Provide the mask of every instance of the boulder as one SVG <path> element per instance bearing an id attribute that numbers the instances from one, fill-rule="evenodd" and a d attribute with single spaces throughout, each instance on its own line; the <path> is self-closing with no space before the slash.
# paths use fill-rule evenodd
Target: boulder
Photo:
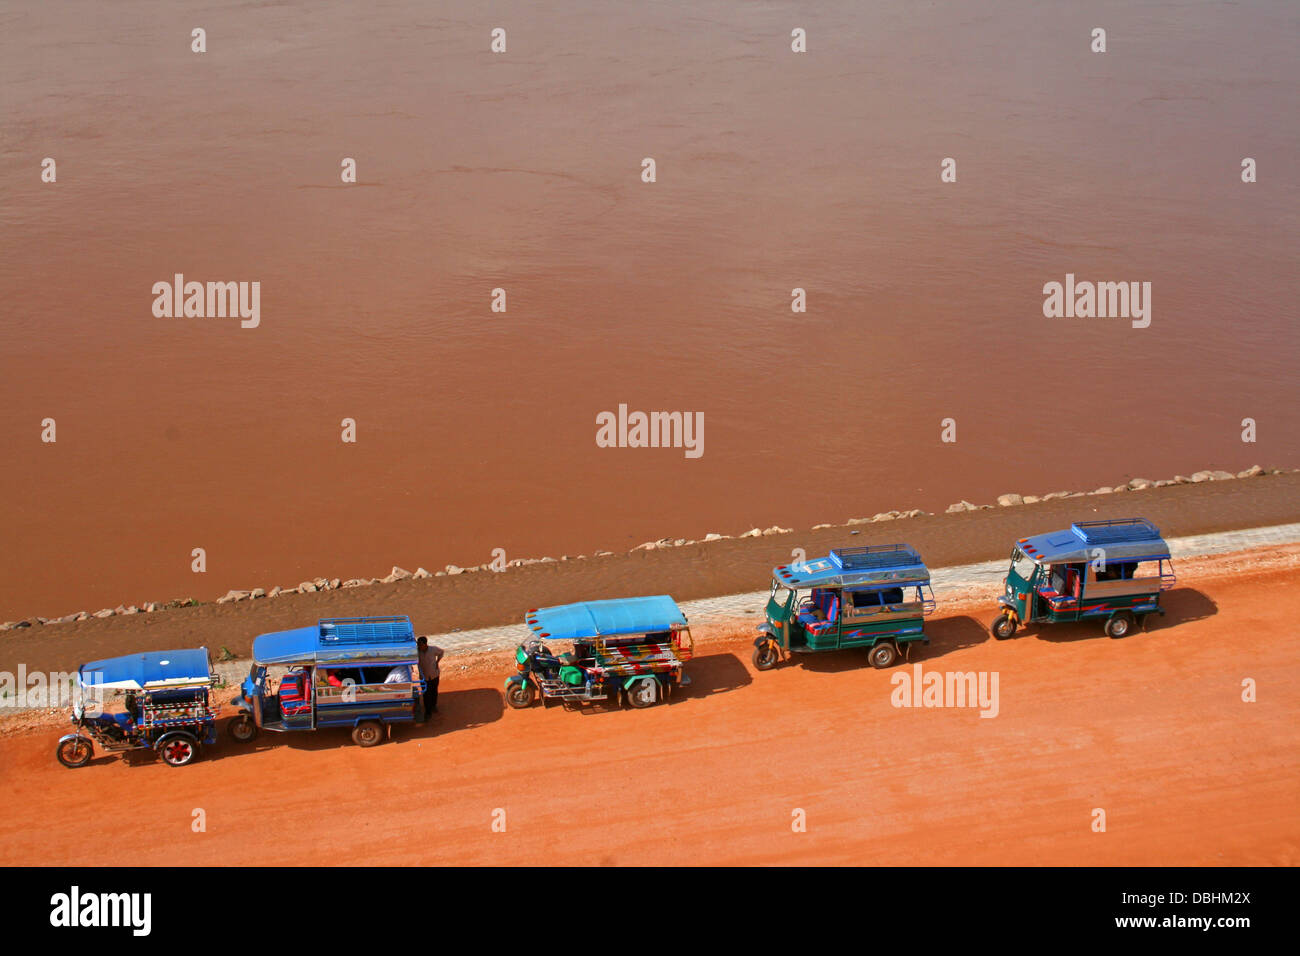
<path id="1" fill-rule="evenodd" d="M 1247 469 L 1242 471 L 1237 474 L 1238 478 L 1254 477 L 1264 474 L 1264 469 L 1260 466 L 1256 464 Z"/>
<path id="2" fill-rule="evenodd" d="M 977 506 L 965 500 L 963 500 L 948 506 L 945 513 L 956 513 L 977 510 Z"/>
<path id="3" fill-rule="evenodd" d="M 1102 486 L 1087 494 L 1090 495 L 1104 495 L 1113 493 L 1115 489 L 1109 486 Z"/>
<path id="4" fill-rule="evenodd" d="M 633 551 L 646 550 L 656 550 L 659 546 L 657 541 L 651 541 L 649 542 L 645 542 L 632 549 Z"/>
<path id="5" fill-rule="evenodd" d="M 93 617 L 100 619 L 103 619 L 114 615 L 113 609 L 106 608 L 93 613 Z"/>
<path id="6" fill-rule="evenodd" d="M 738 537 L 743 538 L 750 538 L 762 536 L 764 533 L 761 529 L 753 528 L 748 531 L 743 533 Z"/>
<path id="7" fill-rule="evenodd" d="M 1040 496 L 1032 495 L 1025 495 L 1022 499 L 1022 504 L 1031 504 L 1038 503 L 1042 500 Z"/>
<path id="8" fill-rule="evenodd" d="M 712 541 L 721 540 L 724 536 L 720 534 L 714 533 L 707 533 L 703 540 L 705 542 L 710 542 Z"/>
<path id="9" fill-rule="evenodd" d="M 1146 490 L 1155 487 L 1155 482 L 1151 480 L 1143 478 L 1133 478 L 1126 484 L 1129 491 Z"/>
<path id="10" fill-rule="evenodd" d="M 1233 473 L 1221 470 L 1215 470 L 1210 473 L 1212 480 L 1234 480 L 1236 477 Z"/>
<path id="11" fill-rule="evenodd" d="M 1019 506 L 1025 503 L 1023 496 L 1013 493 L 998 495 L 997 502 L 998 506 L 1003 507 Z"/>
<path id="12" fill-rule="evenodd" d="M 252 589 L 249 595 L 250 599 L 266 598 L 267 593 L 265 589 L 259 587 Z"/>
<path id="13" fill-rule="evenodd" d="M 1201 483 L 1206 481 L 1213 480 L 1213 473 L 1209 471 L 1198 471 L 1191 476 L 1191 482 L 1196 483 Z"/>
<path id="14" fill-rule="evenodd" d="M 432 576 L 430 572 L 422 567 L 418 567 L 411 575 L 412 579 L 425 579 Z"/>
<path id="15" fill-rule="evenodd" d="M 829 528 L 834 527 L 832 524 L 826 524 L 824 523 L 813 526 L 811 530 L 815 531 Z"/>
<path id="16" fill-rule="evenodd" d="M 448 575 L 458 575 L 464 573 L 464 569 L 455 565 L 447 565 L 444 572 Z"/>
<path id="17" fill-rule="evenodd" d="M 233 589 L 217 600 L 217 604 L 227 604 L 250 598 L 251 592 L 244 590 Z"/>
<path id="18" fill-rule="evenodd" d="M 267 596 L 273 598 L 278 596 L 283 593 L 285 593 L 283 588 L 279 585 L 275 586 L 267 592 Z"/>
<path id="19" fill-rule="evenodd" d="M 310 581 L 304 581 L 299 584 L 298 589 L 299 593 L 313 593 L 318 590 L 317 585 Z"/>

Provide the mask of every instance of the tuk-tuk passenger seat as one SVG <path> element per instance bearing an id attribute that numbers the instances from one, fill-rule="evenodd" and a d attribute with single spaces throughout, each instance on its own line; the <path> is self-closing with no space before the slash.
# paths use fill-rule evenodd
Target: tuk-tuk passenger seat
<path id="1" fill-rule="evenodd" d="M 305 672 L 295 672 L 288 675 L 281 681 L 279 692 L 281 713 L 286 716 L 291 716 L 311 711 L 311 683 L 310 676 Z"/>
<path id="2" fill-rule="evenodd" d="M 832 628 L 838 615 L 839 601 L 839 595 L 836 591 L 818 589 L 814 591 L 815 609 L 800 614 L 800 621 L 808 632 L 814 635 L 824 633 Z"/>

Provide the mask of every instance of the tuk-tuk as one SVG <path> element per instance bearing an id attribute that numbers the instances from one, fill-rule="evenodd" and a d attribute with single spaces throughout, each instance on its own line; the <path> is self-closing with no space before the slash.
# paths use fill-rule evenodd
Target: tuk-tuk
<path id="1" fill-rule="evenodd" d="M 888 668 L 909 653 L 914 642 L 928 643 L 922 620 L 936 609 L 929 573 L 918 552 L 905 543 L 887 545 L 834 549 L 825 557 L 775 568 L 764 624 L 759 625 L 752 661 L 758 670 L 768 670 L 792 653 L 810 653 L 857 648 L 868 648 L 868 660 L 875 668 Z"/>
<path id="2" fill-rule="evenodd" d="M 96 742 L 104 752 L 155 751 L 169 767 L 183 767 L 199 757 L 202 745 L 216 742 L 216 721 L 209 694 L 215 682 L 206 648 L 198 648 L 136 654 L 82 664 L 77 673 L 72 718 L 76 731 L 59 739 L 56 749 L 57 760 L 69 768 L 83 767 L 91 760 Z"/>
<path id="3" fill-rule="evenodd" d="M 416 638 L 407 616 L 322 619 L 314 626 L 260 635 L 254 640 L 252 668 L 233 704 L 239 711 L 227 731 L 237 742 L 251 741 L 260 730 L 276 732 L 308 731 L 336 727 L 351 727 L 353 740 L 362 747 L 374 746 L 384 740 L 387 724 L 422 721 L 424 684 L 419 675 Z"/>
<path id="4" fill-rule="evenodd" d="M 690 683 L 682 664 L 693 656 L 693 640 L 685 617 L 671 596 L 658 596 L 585 602 L 526 611 L 525 623 L 532 633 L 516 650 L 517 673 L 505 681 L 505 698 L 512 708 L 521 709 L 532 705 L 535 695 L 578 705 L 601 700 L 625 698 L 632 707 L 643 708 L 664 700 L 675 690 Z M 569 649 L 556 653 L 547 642 L 571 642 Z"/>
<path id="5" fill-rule="evenodd" d="M 1158 595 L 1176 584 L 1169 549 L 1156 527 L 1144 518 L 1076 522 L 1068 529 L 1018 539 L 1012 552 L 1003 595 L 998 600 L 1003 610 L 990 626 L 995 639 L 1009 639 L 1022 624 L 1072 622 L 1088 619 L 1103 619 L 1105 633 L 1113 638 L 1125 638 L 1150 613 L 1164 614 Z"/>

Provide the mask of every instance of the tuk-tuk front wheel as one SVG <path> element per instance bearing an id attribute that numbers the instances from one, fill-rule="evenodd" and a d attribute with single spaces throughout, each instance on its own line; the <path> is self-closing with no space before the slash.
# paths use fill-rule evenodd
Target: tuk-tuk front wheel
<path id="1" fill-rule="evenodd" d="M 352 735 L 354 742 L 362 747 L 372 747 L 382 742 L 384 735 L 384 726 L 380 721 L 369 720 L 361 722 L 355 726 Z"/>
<path id="2" fill-rule="evenodd" d="M 248 743 L 257 736 L 258 730 L 250 715 L 242 714 L 233 719 L 227 727 L 227 733 L 233 740 L 239 743 Z"/>
<path id="3" fill-rule="evenodd" d="M 894 644 L 888 641 L 882 641 L 873 646 L 869 652 L 869 661 L 875 668 L 884 669 L 893 665 L 898 659 L 898 651 Z"/>
<path id="4" fill-rule="evenodd" d="M 157 746 L 157 750 L 162 759 L 169 767 L 182 767 L 194 761 L 198 755 L 199 747 L 197 740 L 188 734 L 176 734 L 162 739 Z"/>
<path id="5" fill-rule="evenodd" d="M 83 736 L 74 736 L 60 740 L 56 748 L 56 756 L 60 763 L 69 768 L 78 768 L 87 765 L 93 756 L 93 745 L 91 740 Z"/>
<path id="6" fill-rule="evenodd" d="M 994 637 L 999 640 L 1005 640 L 1013 637 L 1017 629 L 1017 622 L 1005 613 L 1000 615 L 992 622 L 991 631 Z"/>
<path id="7" fill-rule="evenodd" d="M 534 697 L 534 689 L 532 684 L 528 679 L 511 683 L 507 688 L 505 696 L 508 705 L 515 709 L 526 709 L 532 704 Z"/>
<path id="8" fill-rule="evenodd" d="M 1106 622 L 1105 629 L 1106 634 L 1113 639 L 1120 639 L 1126 637 L 1132 632 L 1134 625 L 1134 617 L 1128 612 L 1118 612 L 1110 617 Z"/>
<path id="9" fill-rule="evenodd" d="M 777 647 L 773 642 L 769 641 L 755 647 L 752 657 L 753 663 L 756 669 L 762 671 L 772 669 L 778 663 L 779 657 Z"/>

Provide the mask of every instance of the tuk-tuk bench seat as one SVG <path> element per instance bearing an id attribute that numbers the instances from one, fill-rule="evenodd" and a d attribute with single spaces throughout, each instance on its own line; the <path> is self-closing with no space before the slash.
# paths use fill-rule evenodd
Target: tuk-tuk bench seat
<path id="1" fill-rule="evenodd" d="M 814 635 L 820 635 L 832 629 L 838 616 L 839 604 L 838 594 L 829 590 L 815 589 L 813 593 L 814 606 L 800 610 L 798 619 L 808 633 Z"/>

